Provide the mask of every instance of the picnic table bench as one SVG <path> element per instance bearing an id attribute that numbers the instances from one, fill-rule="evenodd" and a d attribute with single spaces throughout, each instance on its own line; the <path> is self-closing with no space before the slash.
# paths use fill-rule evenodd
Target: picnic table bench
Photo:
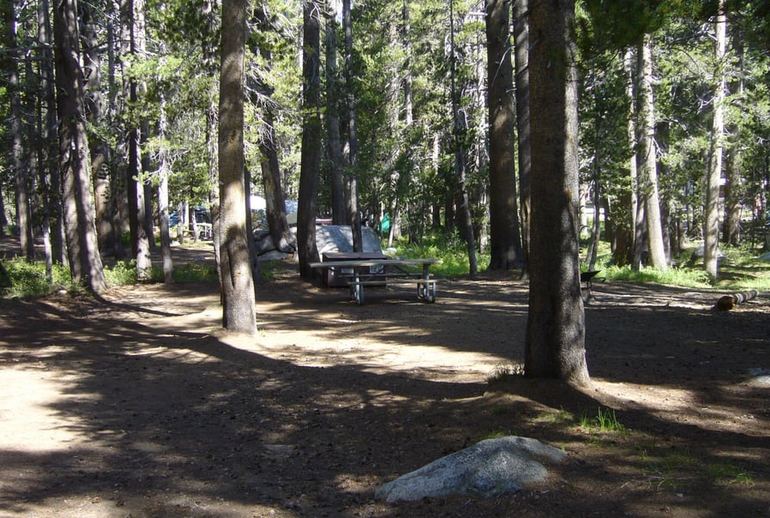
<path id="1" fill-rule="evenodd" d="M 386 286 L 400 284 L 416 284 L 418 299 L 428 303 L 435 302 L 437 280 L 431 277 L 429 270 L 431 265 L 437 263 L 436 259 L 429 258 L 421 259 L 386 259 L 353 259 L 337 260 L 309 263 L 310 267 L 316 269 L 335 269 L 335 277 L 347 280 L 351 296 L 359 305 L 365 303 L 365 286 Z M 414 271 L 409 268 L 420 267 L 420 271 Z"/>

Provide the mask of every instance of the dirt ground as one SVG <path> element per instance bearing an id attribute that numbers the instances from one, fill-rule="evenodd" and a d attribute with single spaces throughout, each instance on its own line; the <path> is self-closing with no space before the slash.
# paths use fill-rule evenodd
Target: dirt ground
<path id="1" fill-rule="evenodd" d="M 326 290 L 300 282 L 288 264 L 258 288 L 258 337 L 227 336 L 219 330 L 220 308 L 215 284 L 148 285 L 113 289 L 100 300 L 61 294 L 37 300 L 0 300 L 0 516 L 142 517 L 147 516 L 347 516 L 703 516 L 770 516 L 770 387 L 752 382 L 752 369 L 770 369 L 770 299 L 766 294 L 725 314 L 711 311 L 718 294 L 674 288 L 595 283 L 595 298 L 586 309 L 588 362 L 594 384 L 582 392 L 553 382 L 527 380 L 515 375 L 487 382 L 503 369 L 516 372 L 523 359 L 527 304 L 527 285 L 508 276 L 483 276 L 478 280 L 441 280 L 436 304 L 421 304 L 411 290 L 370 291 L 363 307 L 349 301 L 344 290 Z M 374 499 L 374 489 L 380 484 L 484 438 L 505 434 L 533 437 L 567 450 L 569 459 L 542 488 L 489 499 L 466 496 L 390 505 Z M 594 419 L 600 407 L 614 409 L 619 425 L 599 429 Z"/>

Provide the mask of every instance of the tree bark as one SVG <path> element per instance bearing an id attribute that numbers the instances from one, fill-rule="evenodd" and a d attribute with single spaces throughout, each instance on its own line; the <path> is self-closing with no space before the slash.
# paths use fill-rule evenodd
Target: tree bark
<path id="1" fill-rule="evenodd" d="M 532 178 L 532 219 L 529 272 L 530 276 L 529 305 L 525 359 L 525 374 L 530 377 L 558 378 L 576 384 L 586 384 L 589 380 L 585 357 L 585 335 L 584 312 L 580 286 L 578 227 L 578 134 L 576 53 L 572 33 L 574 22 L 574 0 L 559 0 L 552 2 L 533 2 L 529 16 L 532 42 L 530 57 L 531 110 L 539 116 L 531 120 Z"/>
<path id="2" fill-rule="evenodd" d="M 530 137 L 530 122 L 529 53 L 529 0 L 512 0 L 513 17 L 515 72 L 516 132 L 518 151 L 520 212 L 521 216 L 522 264 L 523 273 L 527 270 L 530 236 L 531 197 L 530 192 L 531 160 Z"/>
<path id="3" fill-rule="evenodd" d="M 167 284 L 173 283 L 173 262 L 171 252 L 171 243 L 169 217 L 169 177 L 171 170 L 169 155 L 169 151 L 165 142 L 167 129 L 166 106 L 165 95 L 160 93 L 158 132 L 161 145 L 159 152 L 159 169 L 158 202 L 161 249 L 161 256 L 164 281 Z"/>
<path id="4" fill-rule="evenodd" d="M 276 249 L 286 252 L 292 252 L 295 248 L 294 239 L 289 229 L 286 215 L 285 198 L 281 182 L 281 177 L 276 142 L 274 123 L 275 117 L 275 104 L 272 99 L 273 89 L 264 79 L 270 72 L 271 63 L 273 59 L 271 50 L 264 44 L 258 46 L 253 38 L 252 52 L 261 56 L 264 69 L 254 78 L 250 77 L 248 81 L 255 83 L 250 90 L 258 94 L 253 96 L 252 102 L 259 105 L 262 110 L 263 125 L 259 145 L 261 156 L 260 164 L 266 203 L 266 214 L 270 235 Z M 257 30 L 262 31 L 267 31 L 271 30 L 264 6 L 258 6 L 254 14 Z"/>
<path id="5" fill-rule="evenodd" d="M 314 272 L 308 264 L 318 259 L 315 226 L 316 208 L 315 199 L 317 192 L 321 151 L 320 88 L 319 68 L 320 52 L 320 3 L 316 0 L 303 0 L 303 120 L 297 233 L 300 275 L 307 280 L 314 278 Z"/>
<path id="6" fill-rule="evenodd" d="M 510 57 L 509 20 L 509 9 L 507 0 L 489 0 L 487 4 L 486 23 L 487 45 L 487 103 L 489 122 L 489 184 L 491 256 L 489 270 L 509 270 L 520 267 L 522 254 L 514 170 L 514 138 L 513 71 Z"/>
<path id="7" fill-rule="evenodd" d="M 149 280 L 151 276 L 151 262 L 149 237 L 145 223 L 146 215 L 145 195 L 142 176 L 141 143 L 142 136 L 140 127 L 135 123 L 128 133 L 128 151 L 127 186 L 130 232 L 131 232 L 132 253 L 136 260 L 137 278 L 141 281 Z M 144 0 L 128 0 L 125 14 L 129 43 L 128 52 L 135 57 L 144 52 Z M 131 78 L 128 85 L 129 95 L 129 102 L 135 106 L 138 102 L 138 93 L 140 86 L 135 78 Z"/>
<path id="8" fill-rule="evenodd" d="M 356 101 L 353 89 L 353 80 L 354 74 L 352 68 L 353 46 L 351 0 L 342 0 L 345 53 L 345 80 L 348 114 L 348 159 L 349 163 L 348 180 L 348 210 L 351 227 L 354 251 L 363 252 L 363 241 L 361 225 L 361 217 L 359 207 L 359 200 L 357 170 L 357 155 L 358 151 L 357 128 Z"/>
<path id="9" fill-rule="evenodd" d="M 724 127 L 725 75 L 726 31 L 727 22 L 725 14 L 725 0 L 719 0 L 718 12 L 715 24 L 715 50 L 717 67 L 715 71 L 716 84 L 713 101 L 713 116 L 711 140 L 711 154 L 709 162 L 709 170 L 706 176 L 704 222 L 704 267 L 710 278 L 716 281 L 718 274 L 719 213 L 720 180 L 722 173 Z"/>
<path id="10" fill-rule="evenodd" d="M 469 275 L 472 279 L 477 273 L 478 269 L 476 253 L 476 245 L 473 228 L 470 204 L 466 183 L 466 170 L 465 141 L 466 124 L 459 108 L 460 101 L 456 83 L 456 62 L 454 28 L 454 0 L 449 0 L 450 18 L 450 93 L 452 105 L 454 143 L 455 151 L 455 159 L 454 163 L 457 186 L 458 208 L 461 221 L 461 229 L 466 245 L 469 261 Z"/>
<path id="11" fill-rule="evenodd" d="M 337 94 L 339 87 L 337 61 L 337 25 L 335 17 L 334 6 L 330 4 L 326 22 L 325 54 L 326 60 L 326 118 L 328 155 L 331 168 L 331 185 L 332 223 L 336 225 L 343 225 L 348 222 L 343 174 L 344 168 L 338 109 L 339 105 L 339 99 Z"/>
<path id="12" fill-rule="evenodd" d="M 4 67 L 8 77 L 8 92 L 10 99 L 10 131 L 12 164 L 15 181 L 15 189 L 17 212 L 17 224 L 19 231 L 20 253 L 30 261 L 34 259 L 34 245 L 29 180 L 29 164 L 25 156 L 22 117 L 21 90 L 17 63 L 22 60 L 17 45 L 17 21 L 15 0 L 5 0 L 5 16 L 7 53 L 4 60 Z"/>
<path id="13" fill-rule="evenodd" d="M 102 123 L 104 102 L 102 97 L 101 80 L 101 64 L 103 51 L 97 36 L 98 27 L 96 17 L 97 13 L 95 5 L 86 2 L 79 5 L 81 16 L 83 59 L 86 116 L 89 123 L 94 126 Z M 98 139 L 91 143 L 91 168 L 94 180 L 94 194 L 97 234 L 100 250 L 105 251 L 109 245 L 109 240 L 113 234 L 111 222 L 109 215 L 109 185 L 110 173 L 108 165 L 109 149 L 105 141 Z"/>
<path id="14" fill-rule="evenodd" d="M 75 282 L 82 283 L 98 294 L 106 289 L 101 260 L 97 244 L 93 198 L 91 194 L 90 155 L 85 123 L 86 118 L 83 95 L 82 73 L 80 63 L 76 0 L 61 0 L 56 3 L 54 11 L 54 23 L 56 66 L 57 103 L 59 120 L 59 164 L 64 177 L 65 210 L 65 221 L 71 271 Z"/>
<path id="15" fill-rule="evenodd" d="M 222 8 L 222 24 L 228 29 L 222 32 L 219 114 L 219 169 L 221 234 L 220 253 L 220 275 L 223 299 L 223 327 L 231 331 L 253 334 L 256 330 L 255 296 L 246 228 L 246 219 L 244 177 L 244 146 L 243 135 L 244 115 L 243 108 L 244 94 L 243 90 L 246 22 L 248 0 L 224 0 Z"/>
<path id="16" fill-rule="evenodd" d="M 652 267 L 664 270 L 668 268 L 662 236 L 662 227 L 660 205 L 658 189 L 657 166 L 655 143 L 655 121 L 652 79 L 652 45 L 650 36 L 646 35 L 637 50 L 638 85 L 637 92 L 637 124 L 638 146 L 637 165 L 640 194 L 639 202 L 644 204 L 649 260 Z"/>

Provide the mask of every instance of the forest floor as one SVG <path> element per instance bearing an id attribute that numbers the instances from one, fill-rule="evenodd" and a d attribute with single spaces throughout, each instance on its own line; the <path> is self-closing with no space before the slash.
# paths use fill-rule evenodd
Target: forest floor
<path id="1" fill-rule="evenodd" d="M 594 383 L 581 392 L 555 383 L 494 375 L 522 364 L 527 310 L 527 284 L 504 276 L 441 280 L 436 304 L 420 304 L 411 290 L 367 293 L 367 305 L 350 303 L 345 290 L 325 290 L 300 281 L 289 264 L 258 288 L 258 337 L 228 336 L 219 331 L 221 313 L 215 284 L 146 285 L 111 289 L 101 300 L 61 294 L 34 300 L 0 300 L 0 516 L 278 516 L 461 516 L 770 516 L 770 387 L 749 382 L 758 369 L 770 370 L 770 300 L 766 294 L 725 314 L 710 311 L 718 293 L 666 287 L 595 283 L 595 298 L 586 309 L 588 364 Z M 569 459 L 542 488 L 494 498 L 454 497 L 391 505 L 374 499 L 374 488 L 389 480 L 482 439 L 505 434 L 533 437 L 567 450 Z M 614 408 L 616 420 L 599 427 L 598 409 Z"/>

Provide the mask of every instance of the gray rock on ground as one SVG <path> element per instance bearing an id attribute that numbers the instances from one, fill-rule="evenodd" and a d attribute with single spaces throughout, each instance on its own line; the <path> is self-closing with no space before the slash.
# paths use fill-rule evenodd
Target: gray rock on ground
<path id="1" fill-rule="evenodd" d="M 523 490 L 532 484 L 544 481 L 549 474 L 545 464 L 561 463 L 567 456 L 563 451 L 532 438 L 509 436 L 482 441 L 470 447 L 441 458 L 415 471 L 411 472 L 383 485 L 376 490 L 375 497 L 390 502 L 419 500 L 426 497 L 440 497 L 459 494 L 474 494 L 482 496 L 491 496 Z"/>

